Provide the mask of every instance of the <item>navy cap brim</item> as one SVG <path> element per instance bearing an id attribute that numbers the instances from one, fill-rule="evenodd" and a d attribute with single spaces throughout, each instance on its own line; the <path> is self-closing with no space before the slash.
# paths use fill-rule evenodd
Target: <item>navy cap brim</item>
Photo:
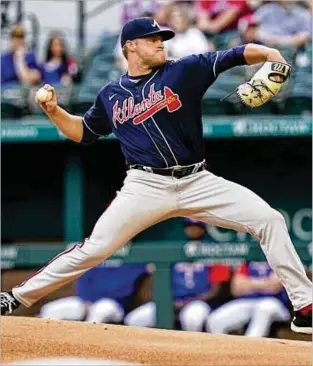
<path id="1" fill-rule="evenodd" d="M 175 35 L 175 32 L 169 29 L 165 29 L 167 30 L 160 30 L 151 32 L 137 38 L 147 38 L 156 35 L 161 35 L 161 36 L 164 42 L 165 41 L 172 39 Z"/>

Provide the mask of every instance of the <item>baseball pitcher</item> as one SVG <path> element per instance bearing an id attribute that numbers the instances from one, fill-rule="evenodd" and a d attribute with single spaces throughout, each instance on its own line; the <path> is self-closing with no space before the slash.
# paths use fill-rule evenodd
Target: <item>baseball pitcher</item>
<path id="1" fill-rule="evenodd" d="M 125 24 L 120 35 L 123 53 L 128 62 L 128 72 L 116 82 L 111 82 L 100 90 L 92 107 L 82 117 L 69 114 L 58 105 L 55 90 L 49 85 L 45 85 L 46 95 L 36 99 L 46 114 L 65 136 L 78 143 L 86 144 L 94 142 L 100 137 L 113 133 L 120 142 L 128 169 L 123 186 L 110 206 L 98 220 L 90 236 L 74 247 L 59 254 L 35 275 L 7 293 L 1 293 L 1 314 L 9 314 L 21 304 L 28 307 L 44 296 L 75 279 L 110 256 L 140 232 L 152 225 L 172 217 L 190 217 L 212 225 L 249 233 L 258 239 L 269 263 L 285 287 L 294 309 L 294 317 L 291 326 L 295 332 L 312 333 L 312 287 L 289 236 L 283 216 L 250 190 L 213 174 L 206 169 L 201 114 L 201 101 L 204 94 L 221 73 L 231 68 L 242 65 L 264 63 L 250 81 L 238 87 L 237 93 L 243 102 L 251 107 L 257 107 L 265 103 L 280 90 L 290 73 L 290 67 L 277 50 L 254 44 L 247 44 L 226 50 L 187 56 L 177 61 L 167 61 L 163 43 L 176 35 L 172 30 L 161 29 L 153 18 L 137 18 Z M 105 168 L 105 159 L 110 158 L 104 156 L 99 163 L 99 169 Z"/>

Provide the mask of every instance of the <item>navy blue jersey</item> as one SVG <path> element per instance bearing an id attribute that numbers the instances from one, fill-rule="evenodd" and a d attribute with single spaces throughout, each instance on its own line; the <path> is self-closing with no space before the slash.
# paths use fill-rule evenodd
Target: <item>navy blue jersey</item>
<path id="1" fill-rule="evenodd" d="M 113 133 L 121 143 L 121 147 L 125 157 L 127 165 L 138 164 L 160 168 L 164 168 L 177 165 L 189 165 L 202 161 L 204 157 L 204 149 L 201 113 L 201 104 L 203 95 L 220 73 L 233 67 L 246 64 L 244 54 L 245 44 L 228 50 L 188 56 L 177 61 L 168 61 L 161 67 L 153 70 L 150 74 L 138 77 L 122 76 L 118 82 L 112 82 L 101 89 L 93 106 L 84 114 L 84 130 L 83 143 L 90 143 L 96 141 L 99 137 Z"/>

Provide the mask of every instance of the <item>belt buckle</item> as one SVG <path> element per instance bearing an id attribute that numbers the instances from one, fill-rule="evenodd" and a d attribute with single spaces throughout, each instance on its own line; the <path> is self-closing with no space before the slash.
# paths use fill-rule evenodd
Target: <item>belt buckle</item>
<path id="1" fill-rule="evenodd" d="M 144 171 L 151 173 L 153 173 L 153 168 L 152 168 L 148 166 L 142 166 Z"/>
<path id="2" fill-rule="evenodd" d="M 179 179 L 180 177 L 181 179 L 184 175 L 184 170 L 187 168 L 180 166 L 178 167 L 174 167 L 172 171 L 172 176 L 173 176 Z"/>

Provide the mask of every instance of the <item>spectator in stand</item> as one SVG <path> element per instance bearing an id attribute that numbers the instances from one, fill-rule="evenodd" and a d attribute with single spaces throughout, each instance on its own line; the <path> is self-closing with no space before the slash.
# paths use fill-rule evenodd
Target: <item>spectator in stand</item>
<path id="1" fill-rule="evenodd" d="M 239 37 L 238 41 L 239 43 L 235 45 L 251 43 L 258 44 L 262 44 L 262 42 L 259 38 L 259 27 L 260 23 L 257 18 L 253 15 L 249 15 L 240 19 L 238 23 L 238 27 Z M 235 47 L 234 43 L 231 47 Z"/>
<path id="2" fill-rule="evenodd" d="M 189 331 L 202 331 L 206 320 L 212 309 L 227 301 L 229 292 L 229 283 L 231 272 L 229 266 L 222 264 L 209 265 L 199 261 L 197 262 L 183 262 L 175 264 L 172 270 L 172 286 L 174 302 L 173 304 L 175 314 L 181 329 Z M 127 325 L 133 325 L 147 327 L 154 327 L 156 320 L 156 304 L 150 300 L 149 302 L 136 308 L 125 317 L 124 322 Z M 186 222 L 185 232 L 187 237 L 191 242 L 186 245 L 200 245 L 205 235 L 205 224 L 196 220 L 188 219 Z"/>
<path id="3" fill-rule="evenodd" d="M 311 27 L 312 18 L 311 13 L 302 6 L 298 5 L 297 1 L 289 0 L 279 0 L 264 5 L 258 8 L 255 13 L 256 18 L 260 21 L 259 37 L 262 42 L 268 46 L 285 47 L 290 47 L 297 48 L 307 44 L 311 37 L 312 28 Z"/>
<path id="4" fill-rule="evenodd" d="M 41 309 L 39 317 L 60 320 L 68 320 L 93 322 L 98 323 L 121 323 L 125 314 L 132 309 L 134 296 L 139 287 L 142 280 L 148 273 L 148 265 L 142 264 L 116 264 L 113 262 L 108 261 L 103 264 L 96 267 L 88 271 L 76 280 L 76 295 L 69 297 L 55 300 L 44 305 Z"/>
<path id="5" fill-rule="evenodd" d="M 188 14 L 186 9 L 180 8 L 176 8 L 171 14 L 169 20 L 169 26 L 175 31 L 176 35 L 173 39 L 169 40 L 167 44 L 167 52 L 170 59 L 178 59 L 185 56 L 192 54 L 198 54 L 206 52 L 215 50 L 214 44 L 208 41 L 204 34 L 200 30 L 196 28 L 191 25 L 191 21 Z"/>
<path id="6" fill-rule="evenodd" d="M 259 22 L 254 15 L 248 15 L 241 18 L 238 24 L 238 37 L 237 37 L 230 41 L 227 48 L 231 48 L 240 45 L 250 43 L 259 44 L 263 44 L 259 37 Z M 255 73 L 259 69 L 259 65 L 250 66 L 244 66 L 243 68 L 236 70 L 237 74 L 241 74 L 251 78 L 252 68 L 253 68 Z"/>
<path id="7" fill-rule="evenodd" d="M 224 304 L 209 315 L 207 323 L 207 331 L 214 333 L 228 333 L 234 330 L 238 330 L 244 326 L 248 325 L 244 335 L 254 337 L 267 337 L 270 333 L 272 324 L 276 321 L 281 321 L 286 322 L 290 320 L 290 313 L 291 305 L 287 294 L 281 283 L 270 267 L 267 262 L 255 262 L 251 261 L 240 265 L 234 275 L 231 282 L 231 290 L 233 295 L 236 299 Z"/>
<path id="8" fill-rule="evenodd" d="M 16 25 L 11 29 L 10 36 L 10 49 L 1 55 L 1 85 L 4 86 L 22 84 L 28 86 L 35 85 L 41 82 L 40 68 L 37 62 L 34 52 L 27 50 L 25 39 L 25 33 L 24 28 L 20 25 Z"/>
<path id="9" fill-rule="evenodd" d="M 125 1 L 122 6 L 122 25 L 131 20 L 138 17 L 143 16 L 153 16 L 160 25 L 166 25 L 162 23 L 166 20 L 167 14 L 169 10 L 169 6 L 166 2 L 164 6 L 164 1 L 160 0 L 144 0 L 146 1 L 138 0 L 133 0 L 129 1 Z"/>
<path id="10" fill-rule="evenodd" d="M 210 35 L 231 31 L 236 31 L 238 26 L 238 22 L 241 17 L 248 15 L 252 13 L 252 11 L 247 1 L 243 0 L 200 0 L 198 3 L 197 26 L 198 28 L 207 34 Z"/>
<path id="11" fill-rule="evenodd" d="M 241 18 L 238 23 L 238 32 L 239 36 L 230 41 L 227 48 L 230 48 L 244 44 L 251 43 L 259 44 L 263 44 L 259 38 L 259 21 L 255 18 L 253 14 Z M 246 79 L 250 79 L 255 72 L 260 68 L 260 65 L 246 65 L 241 68 L 237 68 L 236 74 L 246 78 Z M 237 98 L 235 102 L 240 102 Z"/>
<path id="12" fill-rule="evenodd" d="M 78 73 L 78 69 L 76 61 L 73 57 L 69 56 L 68 51 L 64 37 L 59 33 L 54 32 L 48 40 L 46 50 L 46 58 L 44 62 L 41 66 L 42 78 L 43 82 L 52 85 L 68 85 L 72 83 Z"/>
<path id="13" fill-rule="evenodd" d="M 305 1 L 300 1 L 300 4 L 307 9 L 310 13 L 311 15 L 312 13 L 312 0 L 303 0 Z"/>

